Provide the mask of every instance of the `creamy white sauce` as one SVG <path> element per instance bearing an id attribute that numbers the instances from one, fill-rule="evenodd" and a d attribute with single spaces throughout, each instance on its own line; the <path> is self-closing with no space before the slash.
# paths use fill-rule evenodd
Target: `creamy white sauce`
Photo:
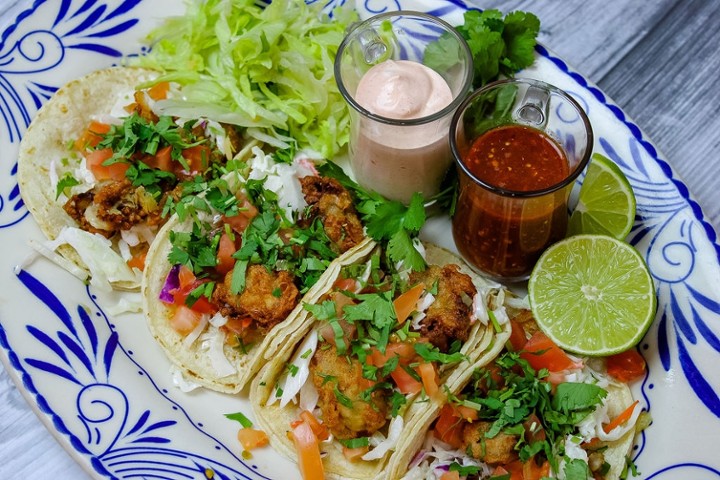
<path id="1" fill-rule="evenodd" d="M 421 118 L 434 114 L 451 103 L 453 96 L 449 86 L 437 72 L 417 62 L 402 60 L 397 61 L 389 60 L 372 67 L 360 80 L 355 97 L 357 102 L 373 113 L 392 119 L 414 119 Z"/>
<path id="2" fill-rule="evenodd" d="M 376 121 L 362 116 L 354 127 L 352 147 L 353 170 L 358 181 L 390 198 L 407 202 L 416 190 L 427 197 L 436 193 L 441 179 L 450 164 L 450 153 L 447 138 L 451 114 L 439 119 L 418 125 L 393 125 Z M 355 95 L 355 100 L 371 113 L 393 120 L 423 119 L 441 111 L 453 101 L 453 94 L 446 81 L 435 71 L 417 62 L 402 60 L 398 61 L 388 60 L 372 67 L 360 80 Z"/>

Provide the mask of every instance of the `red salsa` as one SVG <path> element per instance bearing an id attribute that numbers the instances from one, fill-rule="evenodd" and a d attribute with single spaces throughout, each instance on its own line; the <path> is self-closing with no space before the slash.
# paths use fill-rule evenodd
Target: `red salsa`
<path id="1" fill-rule="evenodd" d="M 520 280 L 527 277 L 542 251 L 552 243 L 563 238 L 567 227 L 567 199 L 569 188 L 561 188 L 545 195 L 533 196 L 501 195 L 478 184 L 466 174 L 460 173 L 459 178 L 459 197 L 453 225 L 453 235 L 458 249 L 468 261 L 486 273 L 505 280 Z M 516 125 L 496 127 L 475 139 L 464 154 L 463 163 L 476 178 L 490 185 L 514 192 L 526 192 L 542 190 L 561 183 L 569 174 L 568 162 L 561 147 L 545 133 L 533 128 Z"/>
<path id="2" fill-rule="evenodd" d="M 541 190 L 560 183 L 567 177 L 569 170 L 568 163 L 560 146 L 547 135 L 536 129 L 518 125 L 508 125 L 492 129 L 477 138 L 472 144 L 464 160 L 466 167 L 479 179 L 491 185 L 508 190 L 521 191 Z"/>

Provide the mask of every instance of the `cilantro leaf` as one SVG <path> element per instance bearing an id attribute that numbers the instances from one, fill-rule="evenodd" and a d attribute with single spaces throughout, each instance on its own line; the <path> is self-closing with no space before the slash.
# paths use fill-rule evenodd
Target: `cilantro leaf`
<path id="1" fill-rule="evenodd" d="M 347 448 L 351 449 L 356 448 L 365 447 L 369 446 L 369 437 L 357 437 L 359 438 L 345 439 L 337 439 L 341 444 Z"/>
<path id="2" fill-rule="evenodd" d="M 251 428 L 253 425 L 252 421 L 247 418 L 243 413 L 239 412 L 229 414 L 225 414 L 226 418 L 237 421 L 245 428 Z"/>
<path id="3" fill-rule="evenodd" d="M 430 362 L 439 362 L 445 364 L 461 362 L 467 358 L 464 354 L 458 352 L 451 354 L 442 353 L 437 347 L 427 343 L 415 343 L 414 346 L 415 352 L 423 359 Z"/>
<path id="4" fill-rule="evenodd" d="M 368 234 L 375 241 L 388 243 L 388 254 L 391 260 L 396 263 L 403 262 L 404 266 L 420 271 L 424 270 L 426 265 L 424 260 L 414 247 L 413 242 L 426 220 L 423 197 L 418 193 L 414 194 L 408 206 L 396 201 L 386 199 L 375 192 L 364 189 L 356 183 L 337 165 L 330 161 L 318 166 L 319 173 L 334 178 L 353 194 L 356 209 L 361 215 Z"/>
<path id="5" fill-rule="evenodd" d="M 595 406 L 601 403 L 603 398 L 607 397 L 607 391 L 596 385 L 582 383 L 568 382 L 562 382 L 557 387 L 552 402 L 552 407 L 565 413 L 593 408 Z"/>
<path id="6" fill-rule="evenodd" d="M 516 71 L 529 66 L 534 62 L 534 49 L 540 26 L 540 20 L 532 13 L 518 11 L 507 14 L 504 18 L 502 13 L 495 9 L 466 11 L 463 24 L 457 27 L 458 32 L 464 37 L 473 55 L 474 72 L 474 87 L 478 88 L 494 80 L 500 75 L 512 76 Z M 444 42 L 449 41 L 441 37 L 429 50 L 429 61 L 425 63 L 433 67 L 440 67 L 453 59 Z"/>
<path id="7" fill-rule="evenodd" d="M 567 459 L 564 468 L 565 480 L 585 480 L 591 477 L 589 469 L 587 463 L 579 459 Z"/>
<path id="8" fill-rule="evenodd" d="M 74 176 L 73 176 L 71 172 L 67 172 L 63 177 L 59 179 L 56 188 L 56 193 L 55 200 L 57 200 L 67 187 L 68 188 L 81 184 Z"/>

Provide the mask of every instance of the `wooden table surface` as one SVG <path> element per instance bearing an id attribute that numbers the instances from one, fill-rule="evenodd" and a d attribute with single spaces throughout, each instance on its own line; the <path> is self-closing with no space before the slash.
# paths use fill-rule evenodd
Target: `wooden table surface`
<path id="1" fill-rule="evenodd" d="M 720 219 L 720 87 L 718 83 L 720 68 L 720 2 L 705 0 L 649 0 L 630 2 L 623 0 L 605 0 L 601 2 L 582 0 L 531 0 L 519 1 L 475 0 L 479 8 L 498 8 L 504 11 L 520 9 L 534 12 L 541 20 L 540 41 L 575 69 L 594 82 L 623 109 L 654 143 L 702 208 L 707 219 L 718 230 Z M 58 480 L 88 478 L 86 473 L 63 449 L 40 422 L 4 370 L 0 367 L 0 479 L 51 478 Z M 17 0 L 0 0 L 0 13 L 11 12 Z M 6 20 L 0 23 L 0 30 L 5 28 Z"/>

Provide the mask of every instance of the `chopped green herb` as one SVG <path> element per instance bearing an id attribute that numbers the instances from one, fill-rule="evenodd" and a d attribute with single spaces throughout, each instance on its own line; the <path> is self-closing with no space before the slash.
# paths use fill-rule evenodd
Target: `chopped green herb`
<path id="1" fill-rule="evenodd" d="M 446 354 L 439 351 L 439 349 L 431 344 L 418 342 L 414 344 L 415 352 L 423 359 L 430 362 L 439 362 L 443 364 L 456 363 L 463 361 L 467 358 L 464 354 L 457 352 L 450 354 Z"/>
<path id="2" fill-rule="evenodd" d="M 344 446 L 351 449 L 365 447 L 369 446 L 369 437 L 357 437 L 359 438 L 347 439 L 338 439 L 339 442 Z"/>
<path id="3" fill-rule="evenodd" d="M 235 412 L 237 413 L 225 414 L 226 418 L 237 421 L 245 428 L 251 428 L 253 425 L 252 421 L 247 418 L 244 414 L 240 412 Z"/>
<path id="4" fill-rule="evenodd" d="M 56 194 L 55 199 L 57 200 L 63 192 L 67 189 L 80 184 L 80 182 L 73 176 L 71 172 L 67 172 L 58 181 L 56 188 Z"/>

